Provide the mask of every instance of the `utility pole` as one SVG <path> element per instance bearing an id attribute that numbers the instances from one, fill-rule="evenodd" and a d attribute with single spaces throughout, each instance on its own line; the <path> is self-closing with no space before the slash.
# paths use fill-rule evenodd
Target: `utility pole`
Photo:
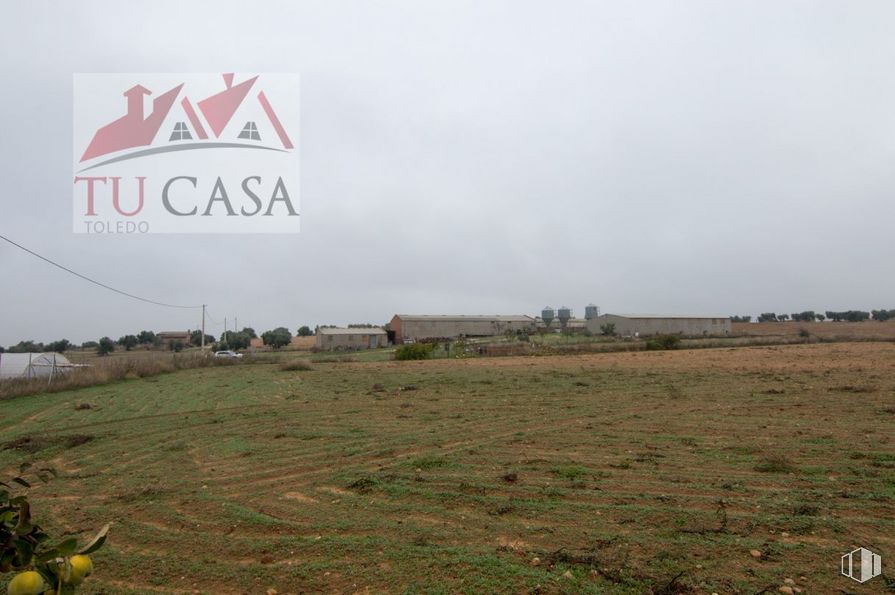
<path id="1" fill-rule="evenodd" d="M 206 306 L 204 303 L 202 306 L 202 311 L 201 334 L 201 347 L 203 354 L 205 347 L 205 314 Z"/>

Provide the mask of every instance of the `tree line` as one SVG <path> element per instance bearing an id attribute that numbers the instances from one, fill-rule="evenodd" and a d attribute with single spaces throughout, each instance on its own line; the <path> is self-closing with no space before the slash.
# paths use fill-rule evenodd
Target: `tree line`
<path id="1" fill-rule="evenodd" d="M 202 332 L 198 330 L 192 331 L 188 342 L 176 340 L 164 342 L 158 334 L 152 331 L 144 330 L 134 334 L 126 334 L 115 340 L 107 336 L 94 340 L 86 341 L 78 345 L 66 339 L 45 343 L 32 340 L 24 340 L 6 348 L 0 345 L 0 353 L 30 353 L 49 352 L 64 353 L 72 349 L 93 350 L 100 355 L 107 355 L 119 348 L 129 351 L 137 348 L 150 349 L 159 349 L 163 347 L 172 351 L 179 352 L 188 347 L 199 347 L 202 343 Z M 225 331 L 218 340 L 212 335 L 205 333 L 205 344 L 219 350 L 237 350 L 250 348 L 252 339 L 260 337 L 252 327 L 245 327 L 239 331 Z M 292 339 L 292 333 L 285 327 L 278 327 L 260 334 L 263 344 L 276 349 L 288 345 Z M 306 324 L 297 329 L 297 336 L 312 336 L 315 332 Z"/>
<path id="2" fill-rule="evenodd" d="M 797 313 L 785 314 L 779 314 L 772 312 L 761 313 L 756 317 L 757 322 L 783 322 L 787 321 L 810 322 L 829 320 L 835 322 L 860 322 L 869 320 L 880 321 L 895 320 L 895 309 L 882 309 L 867 311 L 856 310 L 838 311 L 827 311 L 823 313 L 818 313 L 810 310 Z M 730 317 L 732 322 L 752 322 L 752 315 L 735 315 Z"/>

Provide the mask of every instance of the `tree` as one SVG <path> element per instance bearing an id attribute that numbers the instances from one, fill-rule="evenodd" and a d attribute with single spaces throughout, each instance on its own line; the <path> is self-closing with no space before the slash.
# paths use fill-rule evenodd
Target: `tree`
<path id="1" fill-rule="evenodd" d="M 81 348 L 84 349 L 93 349 L 97 348 L 99 344 L 98 343 L 97 341 L 89 340 L 91 341 L 86 341 L 81 344 Z"/>
<path id="2" fill-rule="evenodd" d="M 895 318 L 895 310 L 890 310 L 882 309 L 880 310 L 873 310 L 871 313 L 873 320 L 880 321 L 886 321 Z"/>
<path id="3" fill-rule="evenodd" d="M 115 350 L 115 343 L 107 336 L 100 339 L 97 345 L 97 354 L 101 356 L 106 356 Z"/>
<path id="4" fill-rule="evenodd" d="M 759 323 L 764 322 L 779 322 L 776 314 L 772 312 L 768 312 L 766 313 L 761 313 L 757 319 Z"/>
<path id="5" fill-rule="evenodd" d="M 815 320 L 815 311 L 802 311 L 804 312 L 790 314 L 790 318 L 794 321 L 811 322 Z"/>
<path id="6" fill-rule="evenodd" d="M 778 321 L 783 322 L 787 320 L 788 320 L 789 316 L 786 314 L 781 314 L 777 316 Z"/>
<path id="7" fill-rule="evenodd" d="M 740 315 L 733 315 L 735 316 L 731 316 L 731 321 L 737 323 L 747 323 L 751 322 L 752 317 L 748 315 L 738 316 Z"/>
<path id="8" fill-rule="evenodd" d="M 24 340 L 13 346 L 9 347 L 8 351 L 11 353 L 33 353 L 45 351 L 45 347 L 43 343 L 36 342 L 32 340 Z"/>
<path id="9" fill-rule="evenodd" d="M 201 330 L 195 330 L 191 332 L 190 340 L 190 344 L 194 346 L 201 346 L 202 342 L 202 334 Z M 215 338 L 211 335 L 207 334 L 205 336 L 205 344 L 209 345 L 215 342 Z"/>
<path id="10" fill-rule="evenodd" d="M 867 320 L 870 318 L 870 313 L 865 311 L 851 310 L 847 311 L 843 311 L 839 312 L 829 311 L 826 312 L 826 317 L 835 322 L 847 321 L 850 322 L 859 322 Z"/>
<path id="11" fill-rule="evenodd" d="M 276 349 L 277 349 L 291 343 L 292 335 L 289 330 L 283 327 L 278 327 L 270 331 L 267 331 L 261 335 L 263 343 Z"/>
<path id="12" fill-rule="evenodd" d="M 600 330 L 602 335 L 607 336 L 616 336 L 616 328 L 614 323 L 607 323 L 600 326 Z"/>
<path id="13" fill-rule="evenodd" d="M 311 336 L 315 333 L 310 329 L 310 327 L 306 325 L 305 326 L 301 326 L 297 331 L 298 336 L 304 337 Z"/>
<path id="14" fill-rule="evenodd" d="M 177 354 L 183 350 L 184 346 L 183 342 L 179 340 L 174 340 L 169 343 L 169 349 Z"/>
<path id="15" fill-rule="evenodd" d="M 0 353 L 5 353 L 6 350 L 5 349 L 3 346 L 0 346 Z"/>
<path id="16" fill-rule="evenodd" d="M 71 343 L 66 339 L 60 339 L 62 340 L 54 341 L 47 345 L 47 350 L 52 352 L 63 353 L 71 347 Z"/>
<path id="17" fill-rule="evenodd" d="M 155 333 L 151 331 L 143 330 L 137 335 L 137 339 L 140 344 L 147 345 L 157 345 L 158 341 L 157 337 Z"/>
<path id="18" fill-rule="evenodd" d="M 817 313 L 816 315 L 815 313 L 815 318 L 816 320 L 821 322 L 825 320 L 826 318 L 824 314 Z"/>
<path id="19" fill-rule="evenodd" d="M 242 332 L 226 331 L 221 337 L 218 347 L 219 350 L 230 350 L 247 349 L 251 343 L 251 338 L 249 334 L 241 331 Z M 222 345 L 226 345 L 226 347 L 222 347 Z"/>
<path id="20" fill-rule="evenodd" d="M 247 334 L 252 339 L 257 337 L 256 331 L 253 328 L 249 327 L 244 327 L 240 332 Z"/>
<path id="21" fill-rule="evenodd" d="M 127 335 L 120 337 L 117 343 L 122 346 L 127 350 L 125 351 L 130 351 L 139 344 L 138 338 L 134 335 Z"/>

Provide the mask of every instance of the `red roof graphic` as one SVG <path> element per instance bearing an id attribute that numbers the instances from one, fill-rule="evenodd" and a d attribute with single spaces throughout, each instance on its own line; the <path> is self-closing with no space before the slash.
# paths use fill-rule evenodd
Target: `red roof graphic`
<path id="1" fill-rule="evenodd" d="M 153 100 L 153 109 L 150 115 L 144 119 L 143 96 L 153 93 L 141 85 L 136 85 L 123 93 L 127 100 L 127 113 L 122 117 L 98 129 L 80 160 L 83 161 L 125 149 L 150 145 L 185 84 L 181 83 Z M 226 89 L 198 102 L 198 106 L 215 137 L 219 138 L 259 77 L 256 76 L 233 86 L 233 73 L 225 73 L 223 77 Z M 284 148 L 291 150 L 294 146 L 263 91 L 257 94 L 258 101 L 275 130 Z M 189 98 L 184 97 L 180 104 L 200 140 L 209 138 Z"/>

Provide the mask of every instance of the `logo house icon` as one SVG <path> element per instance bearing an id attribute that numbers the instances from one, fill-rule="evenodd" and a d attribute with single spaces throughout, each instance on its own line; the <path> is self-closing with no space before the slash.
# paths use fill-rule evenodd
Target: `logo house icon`
<path id="1" fill-rule="evenodd" d="M 881 556 L 863 547 L 861 547 L 842 556 L 841 561 L 841 573 L 846 576 L 858 582 L 863 583 L 881 574 Z"/>
<path id="2" fill-rule="evenodd" d="M 295 73 L 86 73 L 73 75 L 73 230 L 77 233 L 99 234 L 166 233 L 299 233 L 300 156 L 296 143 L 299 137 L 299 79 Z"/>

